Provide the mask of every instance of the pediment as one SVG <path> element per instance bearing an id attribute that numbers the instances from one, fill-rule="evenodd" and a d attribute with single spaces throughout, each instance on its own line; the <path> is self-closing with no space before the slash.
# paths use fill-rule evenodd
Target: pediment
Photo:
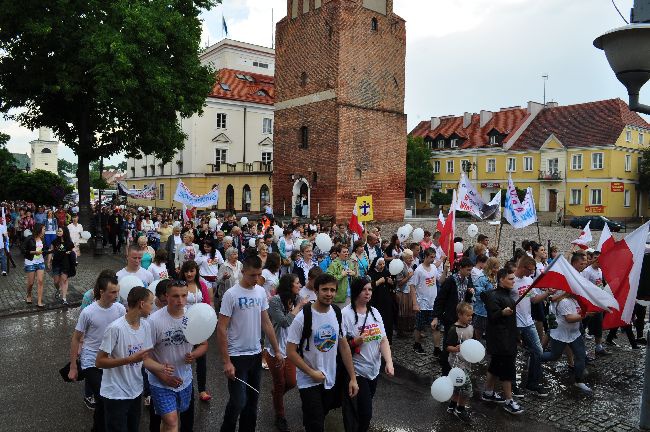
<path id="1" fill-rule="evenodd" d="M 259 146 L 264 147 L 271 147 L 273 146 L 273 142 L 268 136 L 258 143 Z"/>
<path id="2" fill-rule="evenodd" d="M 229 144 L 232 142 L 228 136 L 224 133 L 220 133 L 212 139 L 212 143 L 213 142 L 221 144 Z"/>

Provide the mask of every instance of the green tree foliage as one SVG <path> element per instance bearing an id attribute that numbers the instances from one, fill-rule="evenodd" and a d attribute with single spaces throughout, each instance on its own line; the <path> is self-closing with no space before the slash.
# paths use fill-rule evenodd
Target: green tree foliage
<path id="1" fill-rule="evenodd" d="M 60 177 L 56 174 L 42 170 L 36 170 L 30 173 L 22 172 L 18 172 L 9 177 L 4 192 L 6 197 L 10 200 L 23 200 L 40 204 L 49 205 L 56 205 L 61 204 L 65 195 L 72 192 L 73 188 L 69 185 Z"/>
<path id="2" fill-rule="evenodd" d="M 182 148 L 185 137 L 180 126 L 180 118 L 187 118 L 200 111 L 215 81 L 214 71 L 200 64 L 198 57 L 201 32 L 200 12 L 217 4 L 220 0 L 167 1 L 163 0 L 62 0 L 56 1 L 0 2 L 0 111 L 6 113 L 13 109 L 21 109 L 18 114 L 5 116 L 15 119 L 28 128 L 49 127 L 78 157 L 78 182 L 81 212 L 85 224 L 89 221 L 89 162 L 121 152 L 132 158 L 142 152 L 169 162 L 176 151 Z"/>
<path id="3" fill-rule="evenodd" d="M 91 185 L 92 188 L 105 190 L 109 188 L 109 186 L 105 179 L 100 175 L 99 171 L 92 170 L 90 173 Z"/>
<path id="4" fill-rule="evenodd" d="M 68 161 L 64 159 L 58 159 L 58 175 L 65 178 L 66 176 L 71 177 L 76 177 L 77 168 L 78 168 L 77 164 Z"/>
<path id="5" fill-rule="evenodd" d="M 423 139 L 419 137 L 408 136 L 407 141 L 406 176 L 406 189 L 407 197 L 413 197 L 416 193 L 425 191 L 429 187 L 434 179 L 433 171 L 430 160 L 432 155 L 424 143 Z"/>
<path id="6" fill-rule="evenodd" d="M 8 168 L 13 165 L 14 161 L 14 157 L 13 156 L 6 147 L 6 145 L 11 137 L 6 134 L 0 132 L 0 170 Z"/>
<path id="7" fill-rule="evenodd" d="M 451 203 L 453 198 L 453 194 L 441 192 L 433 192 L 431 198 L 431 202 L 435 205 L 441 206 L 442 205 L 450 205 Z"/>
<path id="8" fill-rule="evenodd" d="M 641 151 L 642 155 L 639 161 L 639 189 L 646 191 L 650 190 L 650 149 L 645 149 Z"/>

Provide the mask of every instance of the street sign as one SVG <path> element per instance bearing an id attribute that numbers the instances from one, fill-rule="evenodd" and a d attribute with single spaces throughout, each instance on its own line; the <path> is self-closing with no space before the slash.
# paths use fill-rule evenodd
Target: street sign
<path id="1" fill-rule="evenodd" d="M 359 222 L 366 222 L 374 220 L 373 211 L 373 203 L 372 196 L 370 195 L 368 196 L 362 196 L 358 197 L 356 202 L 358 218 Z"/>

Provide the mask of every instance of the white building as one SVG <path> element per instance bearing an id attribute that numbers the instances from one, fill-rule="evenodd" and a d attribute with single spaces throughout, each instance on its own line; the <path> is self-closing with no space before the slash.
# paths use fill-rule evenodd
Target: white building
<path id="1" fill-rule="evenodd" d="M 39 138 L 30 142 L 31 148 L 30 165 L 30 170 L 42 170 L 49 171 L 55 174 L 58 174 L 58 149 L 59 141 L 52 139 L 52 130 L 42 127 L 39 130 Z"/>
<path id="2" fill-rule="evenodd" d="M 200 56 L 202 64 L 212 64 L 217 71 L 217 82 L 207 99 L 202 115 L 180 120 L 183 130 L 187 136 L 184 149 L 175 155 L 172 162 L 164 165 L 151 155 L 143 155 L 140 159 L 127 158 L 127 184 L 134 188 L 140 188 L 155 181 L 158 189 L 155 201 L 135 200 L 135 204 L 162 207 L 179 206 L 172 200 L 179 177 L 196 194 L 206 193 L 216 184 L 220 187 L 219 209 L 254 211 L 262 211 L 263 202 L 270 200 L 273 150 L 274 50 L 259 46 L 225 39 L 205 50 Z"/>

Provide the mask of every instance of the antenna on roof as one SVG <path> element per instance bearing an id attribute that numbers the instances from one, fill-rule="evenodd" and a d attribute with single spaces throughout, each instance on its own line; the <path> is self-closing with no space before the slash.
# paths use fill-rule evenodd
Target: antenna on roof
<path id="1" fill-rule="evenodd" d="M 543 105 L 546 106 L 546 83 L 549 77 L 549 75 L 548 74 L 544 74 L 543 76 L 542 74 L 543 84 Z"/>
<path id="2" fill-rule="evenodd" d="M 272 7 L 271 22 L 271 48 L 274 49 L 274 10 Z"/>

